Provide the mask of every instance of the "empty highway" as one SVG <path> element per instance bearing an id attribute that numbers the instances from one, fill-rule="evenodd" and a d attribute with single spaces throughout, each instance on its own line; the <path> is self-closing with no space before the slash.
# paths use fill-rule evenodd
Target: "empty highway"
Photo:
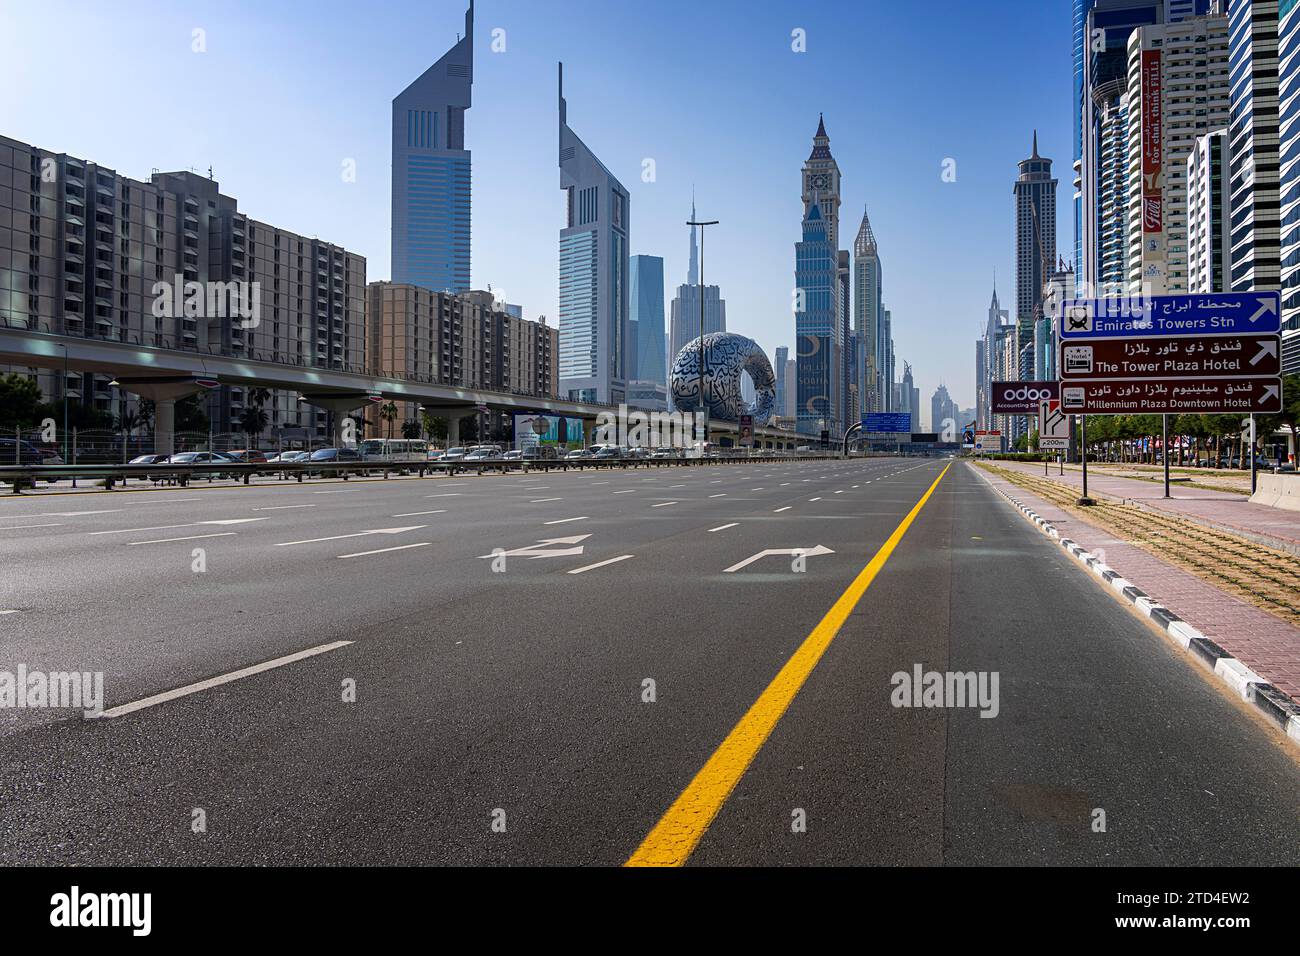
<path id="1" fill-rule="evenodd" d="M 1220 691 L 1032 527 L 964 462 L 876 458 L 668 469 L 398 479 L 21 496 L 0 503 L 0 672 L 103 672 L 102 715 L 51 707 L 0 709 L 0 861 L 10 864 L 1150 864 L 1300 864 L 1298 764 L 1276 733 Z M 985 699 L 900 706 L 897 674 L 979 674 Z"/>

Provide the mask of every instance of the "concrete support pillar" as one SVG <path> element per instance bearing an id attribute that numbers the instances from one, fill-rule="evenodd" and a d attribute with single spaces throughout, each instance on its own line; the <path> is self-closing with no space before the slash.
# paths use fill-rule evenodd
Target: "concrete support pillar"
<path id="1" fill-rule="evenodd" d="M 154 454 L 170 456 L 175 453 L 175 400 L 171 399 L 155 400 L 154 415 Z"/>
<path id="2" fill-rule="evenodd" d="M 169 455 L 175 453 L 175 401 L 214 388 L 215 380 L 196 380 L 193 376 L 148 378 L 119 375 L 116 380 L 119 388 L 154 403 L 154 453 Z"/>
<path id="3" fill-rule="evenodd" d="M 447 418 L 447 447 L 459 446 L 460 442 L 460 421 L 462 416 L 450 415 Z"/>

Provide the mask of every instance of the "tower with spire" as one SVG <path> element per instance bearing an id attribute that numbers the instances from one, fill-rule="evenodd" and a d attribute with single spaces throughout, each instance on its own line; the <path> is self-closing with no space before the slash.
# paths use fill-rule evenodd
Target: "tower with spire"
<path id="1" fill-rule="evenodd" d="M 819 114 L 819 124 L 813 139 L 813 148 L 802 169 L 802 195 L 805 219 L 814 201 L 818 204 L 820 218 L 824 222 L 832 247 L 838 250 L 838 231 L 841 194 L 841 176 L 839 167 L 830 150 L 830 140 L 825 128 L 823 115 Z"/>
<path id="2" fill-rule="evenodd" d="M 888 411 L 890 384 L 886 379 L 887 369 L 886 358 L 889 346 L 884 318 L 883 293 L 883 270 L 878 244 L 865 207 L 853 250 L 853 293 L 854 313 L 853 330 L 858 354 L 856 363 L 861 382 L 861 413 Z"/>
<path id="3" fill-rule="evenodd" d="M 696 227 L 690 227 L 688 271 L 686 283 L 677 287 L 676 294 L 670 305 L 668 363 L 670 370 L 680 350 L 700 335 L 700 296 L 704 298 L 704 333 L 726 332 L 726 304 L 717 285 L 700 286 L 699 255 Z M 693 196 L 690 221 L 697 221 Z"/>

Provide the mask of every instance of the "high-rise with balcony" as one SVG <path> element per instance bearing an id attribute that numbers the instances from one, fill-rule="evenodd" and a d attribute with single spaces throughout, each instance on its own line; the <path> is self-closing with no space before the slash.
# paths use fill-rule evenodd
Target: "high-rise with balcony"
<path id="1" fill-rule="evenodd" d="M 203 351 L 273 363 L 363 372 L 366 364 L 364 321 L 365 259 L 337 245 L 249 218 L 212 178 L 187 171 L 153 173 L 148 181 L 131 179 L 102 164 L 0 137 L 0 180 L 12 186 L 0 191 L 0 253 L 11 266 L 0 270 L 0 324 L 172 350 Z M 72 399 L 106 414 L 120 416 L 139 409 L 136 397 L 110 384 L 111 374 L 33 372 L 46 400 Z M 257 314 L 246 317 L 229 312 L 161 307 L 160 289 L 198 282 L 207 290 L 237 282 L 256 294 Z M 308 438 L 328 434 L 327 413 L 298 401 L 296 392 L 276 391 L 256 400 L 267 414 L 270 434 Z M 233 432 L 252 399 L 243 387 L 223 385 L 206 394 L 206 410 L 214 432 Z"/>
<path id="2" fill-rule="evenodd" d="M 465 16 L 465 31 L 452 48 L 392 101 L 392 175 L 391 268 L 394 282 L 415 284 L 437 291 L 464 292 L 470 288 L 471 248 L 471 152 L 465 148 L 465 113 L 471 106 L 473 70 L 473 0 Z"/>
<path id="3" fill-rule="evenodd" d="M 1148 294 L 1176 294 L 1188 291 L 1188 195 L 1187 162 L 1199 138 L 1228 125 L 1228 17 L 1216 14 L 1134 29 L 1128 41 L 1127 133 L 1128 198 L 1126 267 L 1129 292 Z"/>
<path id="4" fill-rule="evenodd" d="M 1233 0 L 1229 9 L 1230 29 L 1229 77 L 1230 91 L 1229 153 L 1230 157 L 1230 240 L 1231 274 L 1227 291 L 1242 292 L 1279 289 L 1280 279 L 1279 219 L 1278 0 Z"/>
<path id="5" fill-rule="evenodd" d="M 630 198 L 626 189 L 569 126 L 563 87 L 563 64 L 559 65 L 559 154 L 560 186 L 565 194 L 566 221 L 559 238 L 559 295 L 560 383 L 562 396 L 575 400 L 618 404 L 626 399 L 630 287 L 629 276 L 629 224 Z"/>
<path id="6" fill-rule="evenodd" d="M 1300 374 L 1300 0 L 1280 0 L 1278 8 L 1279 150 L 1280 282 L 1282 293 L 1283 351 L 1283 371 L 1287 374 Z"/>
<path id="7" fill-rule="evenodd" d="M 1231 205 L 1228 187 L 1228 133 L 1226 128 L 1199 136 L 1187 158 L 1187 293 L 1202 294 L 1223 292 L 1230 271 L 1228 211 Z"/>
<path id="8" fill-rule="evenodd" d="M 1016 219 L 1016 320 L 1022 331 L 1021 347 L 1033 337 L 1033 323 L 1042 313 L 1042 293 L 1046 274 L 1056 261 L 1056 193 L 1058 182 L 1052 175 L 1052 160 L 1039 155 L 1036 131 L 1033 136 L 1031 156 L 1019 163 L 1014 192 Z"/>

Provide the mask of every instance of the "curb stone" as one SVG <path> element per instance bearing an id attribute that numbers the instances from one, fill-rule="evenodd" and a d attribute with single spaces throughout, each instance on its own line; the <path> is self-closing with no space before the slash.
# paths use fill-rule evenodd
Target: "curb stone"
<path id="1" fill-rule="evenodd" d="M 1015 507 L 1022 515 L 1073 557 L 1080 566 L 1090 571 L 1130 604 L 1134 611 L 1157 625 L 1196 661 L 1215 675 L 1235 696 L 1253 706 L 1267 719 L 1285 733 L 1292 743 L 1300 747 L 1300 705 L 1272 685 L 1168 608 L 1159 604 L 1133 583 L 1125 579 L 1071 539 L 1063 537 L 1055 526 L 992 482 L 979 468 L 975 471 L 991 489 Z"/>

